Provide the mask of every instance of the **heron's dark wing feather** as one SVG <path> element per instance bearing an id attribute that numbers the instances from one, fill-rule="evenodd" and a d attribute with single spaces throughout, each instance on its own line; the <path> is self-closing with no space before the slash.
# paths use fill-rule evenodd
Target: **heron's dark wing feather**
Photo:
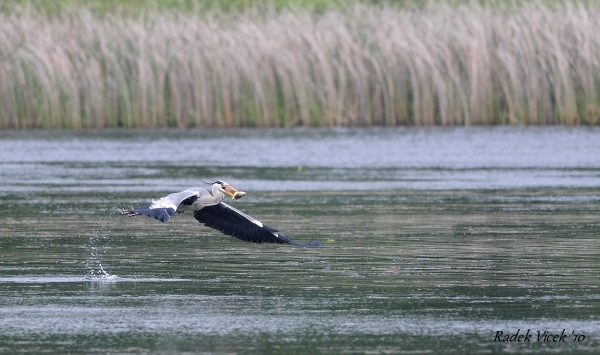
<path id="1" fill-rule="evenodd" d="M 233 236 L 244 241 L 258 243 L 285 243 L 301 247 L 310 246 L 317 246 L 316 242 L 307 245 L 295 242 L 287 238 L 276 230 L 270 227 L 265 225 L 240 211 L 222 202 L 211 206 L 206 206 L 194 212 L 194 216 L 198 221 L 206 226 L 217 230 L 227 235 Z"/>

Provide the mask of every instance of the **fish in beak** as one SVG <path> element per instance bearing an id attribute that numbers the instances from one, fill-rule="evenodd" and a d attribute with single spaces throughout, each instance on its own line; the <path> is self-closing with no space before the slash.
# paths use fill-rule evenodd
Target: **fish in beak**
<path id="1" fill-rule="evenodd" d="M 229 185 L 225 185 L 223 188 L 223 191 L 233 199 L 231 200 L 237 200 L 245 196 L 246 192 L 242 191 L 239 191 L 233 187 Z"/>

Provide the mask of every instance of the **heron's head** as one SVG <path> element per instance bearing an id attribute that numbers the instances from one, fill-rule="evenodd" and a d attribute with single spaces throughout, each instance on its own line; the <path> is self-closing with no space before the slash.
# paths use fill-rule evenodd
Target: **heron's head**
<path id="1" fill-rule="evenodd" d="M 233 199 L 238 199 L 244 196 L 246 192 L 240 191 L 239 191 L 224 181 L 218 180 L 213 183 L 212 182 L 213 187 L 216 187 L 220 192 L 229 196 Z"/>

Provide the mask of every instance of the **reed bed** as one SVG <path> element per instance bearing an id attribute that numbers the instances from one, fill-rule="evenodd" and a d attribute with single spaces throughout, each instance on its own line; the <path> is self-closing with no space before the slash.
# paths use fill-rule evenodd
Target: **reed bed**
<path id="1" fill-rule="evenodd" d="M 534 124 L 595 125 L 600 122 L 600 5 L 569 2 L 555 5 L 525 4 L 514 7 L 430 4 L 421 9 L 403 9 L 391 6 L 356 4 L 347 9 L 332 9 L 321 12 L 305 9 L 235 12 L 151 12 L 139 15 L 95 14 L 84 6 L 52 14 L 26 7 L 0 14 L 0 128 L 197 127 L 255 127 L 409 125 Z"/>

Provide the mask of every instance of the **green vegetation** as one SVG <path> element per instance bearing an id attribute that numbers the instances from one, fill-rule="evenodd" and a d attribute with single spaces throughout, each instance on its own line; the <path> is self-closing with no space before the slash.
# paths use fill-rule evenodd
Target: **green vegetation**
<path id="1" fill-rule="evenodd" d="M 161 1 L 65 0 L 57 2 L 33 1 L 23 5 L 8 1 L 0 4 L 0 128 L 211 126 L 319 126 L 521 124 L 596 124 L 600 123 L 600 6 L 594 3 L 551 1 L 544 3 L 495 1 L 492 5 L 471 1 L 431 2 L 425 5 L 419 1 L 378 2 L 283 0 L 250 6 L 248 1 Z"/>

